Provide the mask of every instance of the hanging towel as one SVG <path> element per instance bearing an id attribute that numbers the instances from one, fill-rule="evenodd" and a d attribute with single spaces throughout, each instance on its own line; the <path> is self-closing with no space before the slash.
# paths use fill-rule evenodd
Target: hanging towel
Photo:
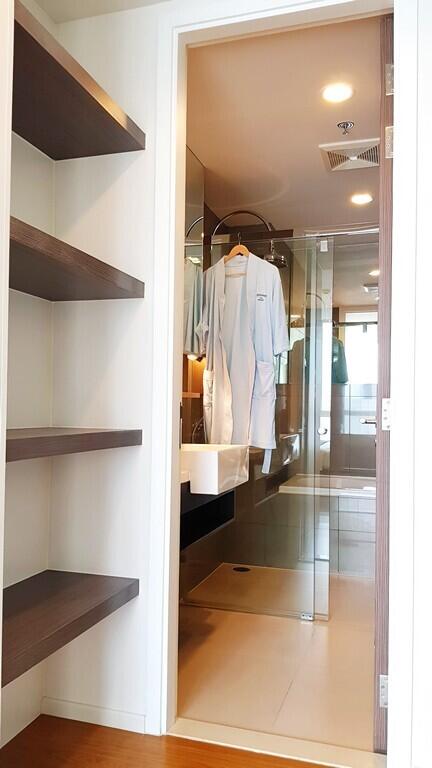
<path id="1" fill-rule="evenodd" d="M 342 341 L 333 336 L 332 345 L 332 384 L 344 384 L 348 382 L 348 375 L 346 359 L 344 347 Z"/>
<path id="2" fill-rule="evenodd" d="M 201 264 L 196 263 L 186 257 L 184 269 L 184 318 L 183 322 L 184 340 L 183 348 L 184 354 L 189 354 L 200 355 L 200 339 L 197 331 L 200 325 L 202 316 L 202 289 L 203 281 Z"/>

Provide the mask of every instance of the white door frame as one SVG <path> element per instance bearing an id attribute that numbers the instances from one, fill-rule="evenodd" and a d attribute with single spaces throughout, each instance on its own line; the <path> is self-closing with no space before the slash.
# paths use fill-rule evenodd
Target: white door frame
<path id="1" fill-rule="evenodd" d="M 150 543 L 147 688 L 151 692 L 146 709 L 146 730 L 151 733 L 166 733 L 175 721 L 176 707 L 180 498 L 178 437 L 181 391 L 183 263 L 186 109 L 186 46 L 242 34 L 310 23 L 323 23 L 357 15 L 366 15 L 390 10 L 391 0 L 239 0 L 177 0 L 161 9 L 158 49 L 155 241 L 156 255 L 154 306 L 153 420 L 152 443 L 153 450 Z M 390 653 L 389 768 L 410 768 L 412 764 L 414 559 L 414 491 L 423 490 L 414 472 L 414 454 L 420 447 L 420 419 L 415 423 L 414 397 L 430 398 L 424 369 L 422 381 L 413 373 L 421 368 L 415 352 L 427 338 L 426 313 L 423 323 L 419 323 L 423 307 L 416 306 L 417 280 L 430 276 L 430 246 L 421 253 L 415 241 L 429 231 L 425 199 L 421 218 L 417 209 L 417 189 L 420 177 L 427 192 L 427 176 L 412 159 L 421 137 L 429 158 L 427 131 L 418 135 L 417 83 L 422 79 L 425 95 L 427 79 L 423 75 L 417 36 L 420 13 L 425 25 L 423 53 L 426 67 L 429 51 L 426 40 L 432 33 L 432 19 L 425 0 L 395 0 L 395 125 L 392 342 L 392 395 L 393 417 L 391 439 L 390 616 Z M 405 155 L 399 148 L 409 147 Z"/>
<path id="2" fill-rule="evenodd" d="M 7 401 L 6 395 L 7 387 L 8 314 L 9 298 L 9 250 L 10 204 L 11 154 L 12 87 L 13 38 L 14 30 L 14 10 L 12 0 L 0 4 L 0 151 L 0 467 L 5 468 L 6 442 Z M 2 613 L 3 579 L 5 480 L 4 469 L 0 474 L 0 610 Z M 1 643 L 0 645 L 0 664 L 1 662 Z"/>

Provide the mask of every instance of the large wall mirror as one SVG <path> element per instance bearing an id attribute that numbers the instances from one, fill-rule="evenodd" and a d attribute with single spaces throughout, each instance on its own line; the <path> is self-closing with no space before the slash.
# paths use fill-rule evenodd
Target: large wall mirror
<path id="1" fill-rule="evenodd" d="M 186 196 L 185 229 L 184 280 L 184 354 L 198 356 L 200 351 L 197 327 L 201 319 L 202 299 L 203 253 L 204 209 L 204 167 L 191 150 L 187 147 L 186 166 Z"/>

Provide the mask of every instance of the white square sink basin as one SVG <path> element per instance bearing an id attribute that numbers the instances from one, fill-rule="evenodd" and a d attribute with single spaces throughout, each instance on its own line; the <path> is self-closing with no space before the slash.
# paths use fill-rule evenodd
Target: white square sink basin
<path id="1" fill-rule="evenodd" d="M 244 445 L 183 444 L 181 448 L 181 471 L 189 474 L 191 493 L 211 495 L 216 495 L 226 492 L 247 481 L 249 477 L 249 447 Z"/>

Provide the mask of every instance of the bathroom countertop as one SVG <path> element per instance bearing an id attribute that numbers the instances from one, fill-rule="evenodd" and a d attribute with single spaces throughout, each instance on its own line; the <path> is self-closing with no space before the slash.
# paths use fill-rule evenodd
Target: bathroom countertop
<path id="1" fill-rule="evenodd" d="M 289 479 L 286 483 L 282 484 L 279 488 L 280 493 L 299 495 L 346 496 L 353 497 L 376 498 L 376 478 L 367 477 L 315 475 L 317 476 L 298 474 Z"/>
<path id="2" fill-rule="evenodd" d="M 190 475 L 189 471 L 186 470 L 182 470 L 181 473 L 181 484 L 186 483 L 190 481 Z"/>

